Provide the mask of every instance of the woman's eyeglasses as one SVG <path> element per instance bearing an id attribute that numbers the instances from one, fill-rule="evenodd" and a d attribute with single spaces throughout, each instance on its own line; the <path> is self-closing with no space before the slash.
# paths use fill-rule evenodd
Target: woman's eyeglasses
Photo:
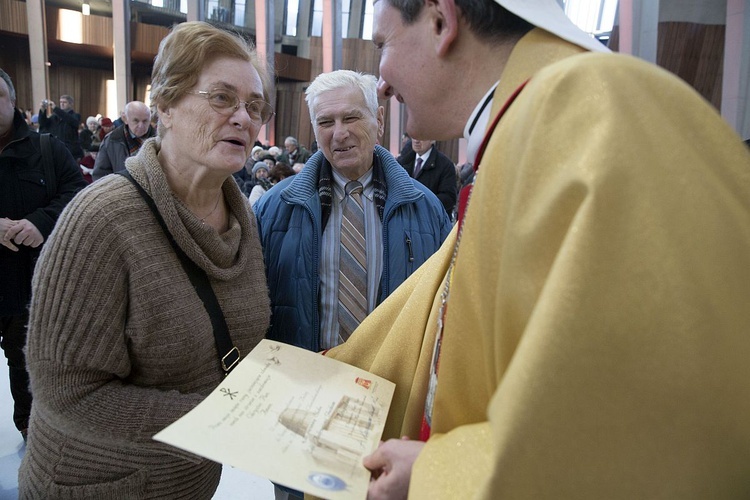
<path id="1" fill-rule="evenodd" d="M 263 100 L 241 101 L 235 93 L 226 89 L 216 89 L 209 91 L 196 91 L 192 93 L 205 97 L 213 110 L 223 115 L 229 115 L 238 110 L 240 105 L 244 106 L 248 114 L 252 120 L 260 124 L 265 124 L 269 122 L 275 114 L 272 106 Z"/>

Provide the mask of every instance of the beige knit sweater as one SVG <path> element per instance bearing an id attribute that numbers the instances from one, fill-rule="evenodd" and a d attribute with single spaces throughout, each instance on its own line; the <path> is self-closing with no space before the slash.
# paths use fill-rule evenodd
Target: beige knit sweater
<path id="1" fill-rule="evenodd" d="M 218 485 L 222 466 L 152 440 L 153 435 L 198 404 L 222 379 L 209 316 L 153 214 L 128 180 L 113 174 L 84 190 L 68 205 L 44 249 L 34 277 L 27 359 L 34 399 L 27 450 L 19 472 L 20 498 L 210 498 Z M 137 156 L 126 163 L 133 176 L 154 199 L 177 243 L 208 275 L 220 303 L 233 341 L 244 356 L 264 337 L 270 314 L 261 250 L 255 224 L 247 201 L 230 177 L 222 189 L 230 207 L 230 228 L 224 235 L 203 224 L 172 194 L 157 160 L 158 139 L 147 141 Z"/>

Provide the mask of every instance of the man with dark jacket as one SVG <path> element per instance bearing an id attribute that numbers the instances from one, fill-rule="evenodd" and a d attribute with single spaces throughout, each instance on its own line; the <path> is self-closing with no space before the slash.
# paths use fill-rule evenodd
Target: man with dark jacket
<path id="1" fill-rule="evenodd" d="M 39 133 L 48 133 L 64 143 L 75 159 L 80 159 L 83 155 L 79 139 L 79 127 L 81 119 L 80 114 L 76 113 L 73 108 L 74 99 L 69 95 L 61 95 L 59 102 L 60 106 L 56 107 L 54 101 L 42 101 L 41 108 L 38 116 L 39 124 Z"/>
<path id="2" fill-rule="evenodd" d="M 33 269 L 42 245 L 51 232 L 63 208 L 85 184 L 77 164 L 63 143 L 50 137 L 51 154 L 47 157 L 42 153 L 40 135 L 30 131 L 21 113 L 15 109 L 15 90 L 9 76 L 0 68 L 0 277 L 0 343 L 8 361 L 11 391 L 14 401 L 14 423 L 25 439 L 31 405 L 31 397 L 23 350 L 25 344 Z"/>
<path id="3" fill-rule="evenodd" d="M 312 154 L 305 148 L 299 145 L 298 140 L 294 137 L 290 136 L 285 139 L 284 144 L 285 151 L 275 159 L 288 164 L 293 167 L 296 164 L 305 164 L 310 158 Z"/>
<path id="4" fill-rule="evenodd" d="M 437 149 L 432 140 L 424 140 L 412 139 L 412 148 L 415 154 L 409 163 L 405 163 L 404 167 L 409 175 L 424 185 L 436 195 L 449 215 L 453 212 L 457 198 L 457 183 L 455 166 L 449 158 Z"/>
<path id="5" fill-rule="evenodd" d="M 313 155 L 300 173 L 277 184 L 256 203 L 255 210 L 262 242 L 272 305 L 272 324 L 267 337 L 315 351 L 330 348 L 344 341 L 363 318 L 379 304 L 440 247 L 451 228 L 449 219 L 438 199 L 425 187 L 411 179 L 388 151 L 375 144 L 383 131 L 383 108 L 377 105 L 375 77 L 342 70 L 320 75 L 307 89 L 306 97 L 320 151 Z M 346 265 L 354 252 L 343 247 L 359 235 L 359 289 L 351 283 L 341 284 Z M 351 222 L 347 215 L 348 203 L 356 197 L 360 223 Z M 357 296 L 358 304 L 351 295 L 344 300 L 341 295 L 346 292 Z"/>
<path id="6" fill-rule="evenodd" d="M 125 160 L 137 153 L 145 140 L 155 136 L 155 132 L 151 124 L 151 114 L 149 108 L 141 101 L 131 101 L 126 105 L 125 112 L 126 123 L 118 127 L 105 137 L 99 149 L 92 175 L 93 180 L 95 181 L 109 174 L 125 170 Z"/>

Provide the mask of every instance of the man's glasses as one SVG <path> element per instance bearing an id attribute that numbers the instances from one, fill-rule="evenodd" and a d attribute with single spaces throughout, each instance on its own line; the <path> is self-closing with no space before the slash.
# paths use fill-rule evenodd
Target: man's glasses
<path id="1" fill-rule="evenodd" d="M 260 124 L 265 124 L 269 122 L 275 114 L 271 105 L 263 100 L 241 101 L 235 93 L 229 90 L 223 89 L 216 89 L 209 91 L 196 91 L 192 93 L 205 97 L 213 110 L 223 115 L 229 115 L 238 110 L 240 105 L 244 106 L 248 114 L 252 120 Z"/>

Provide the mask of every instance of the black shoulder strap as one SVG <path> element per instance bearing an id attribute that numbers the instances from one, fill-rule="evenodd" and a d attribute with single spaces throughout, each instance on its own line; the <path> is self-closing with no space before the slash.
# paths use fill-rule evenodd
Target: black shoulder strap
<path id="1" fill-rule="evenodd" d="M 163 218 L 159 212 L 152 198 L 132 176 L 127 169 L 116 173 L 128 179 L 136 188 L 138 192 L 148 205 L 162 228 L 180 261 L 184 269 L 210 317 L 221 368 L 226 376 L 240 360 L 240 352 L 232 343 L 225 318 L 205 271 L 192 261 L 178 245 L 171 234 Z"/>
<path id="2" fill-rule="evenodd" d="M 40 135 L 40 146 L 43 163 L 46 189 L 48 198 L 50 200 L 54 198 L 56 194 L 56 177 L 54 169 L 53 156 L 50 138 L 50 133 L 45 133 Z"/>

